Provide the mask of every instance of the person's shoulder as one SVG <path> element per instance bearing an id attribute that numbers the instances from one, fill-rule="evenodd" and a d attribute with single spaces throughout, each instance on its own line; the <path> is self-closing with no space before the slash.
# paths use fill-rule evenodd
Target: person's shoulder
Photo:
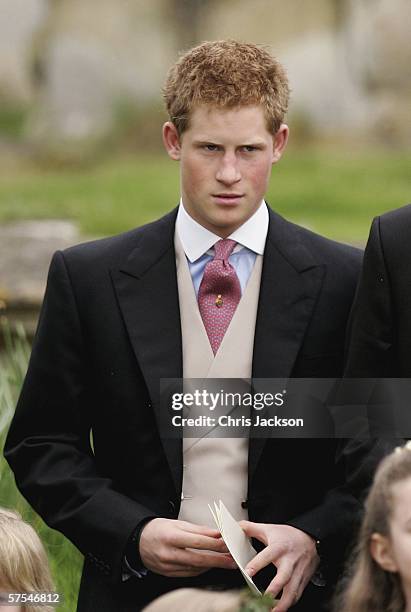
<path id="1" fill-rule="evenodd" d="M 379 216 L 380 221 L 386 225 L 400 226 L 404 223 L 411 225 L 411 203 L 406 205 L 389 211 L 384 213 Z"/>
<path id="2" fill-rule="evenodd" d="M 406 239 L 408 242 L 411 229 L 411 203 L 402 207 L 384 213 L 376 218 L 381 233 L 383 233 L 385 239 L 392 239 L 397 242 Z"/>
<path id="3" fill-rule="evenodd" d="M 95 265 L 99 267 L 103 267 L 120 265 L 140 244 L 143 239 L 147 238 L 148 248 L 151 240 L 156 241 L 163 240 L 165 244 L 171 243 L 174 233 L 176 209 L 157 220 L 116 235 L 92 240 L 66 248 L 62 252 L 64 259 L 71 264 L 88 265 Z"/>
<path id="4" fill-rule="evenodd" d="M 297 226 L 299 232 L 302 240 L 306 241 L 309 246 L 313 248 L 316 256 L 320 261 L 321 257 L 325 262 L 330 261 L 335 261 L 336 263 L 348 260 L 360 264 L 363 256 L 363 251 L 361 248 L 342 242 L 337 241 L 324 236 L 304 227 Z"/>
<path id="5" fill-rule="evenodd" d="M 366 248 L 367 261 L 372 262 L 376 252 L 379 258 L 383 258 L 391 277 L 409 281 L 409 260 L 411 256 L 411 243 L 410 239 L 411 231 L 411 204 L 399 208 L 385 213 L 374 218 Z"/>
<path id="6" fill-rule="evenodd" d="M 308 228 L 289 221 L 277 213 L 271 210 L 270 212 L 271 222 L 279 226 L 279 232 L 283 238 L 291 244 L 300 244 L 309 252 L 313 262 L 317 265 L 323 264 L 346 268 L 351 268 L 355 271 L 359 270 L 362 260 L 363 252 L 360 248 L 328 238 Z"/>

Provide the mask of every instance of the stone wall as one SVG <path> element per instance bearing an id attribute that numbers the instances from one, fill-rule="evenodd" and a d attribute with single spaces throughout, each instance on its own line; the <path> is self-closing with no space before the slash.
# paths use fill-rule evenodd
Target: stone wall
<path id="1" fill-rule="evenodd" d="M 280 0 L 196 0 L 196 23 L 191 33 L 184 34 L 183 3 L 175 0 L 7 0 L 0 0 L 0 94 L 5 91 L 16 100 L 33 100 L 36 106 L 28 127 L 32 137 L 75 141 L 104 134 L 112 124 L 117 105 L 125 100 L 142 107 L 159 103 L 159 92 L 169 65 L 195 32 L 198 40 L 230 37 L 264 43 L 270 46 L 288 68 L 292 87 L 292 111 L 305 119 L 318 132 L 370 130 L 389 138 L 411 139 L 411 133 L 405 129 L 411 97 L 411 2 L 407 0 L 288 0 L 287 4 Z"/>
<path id="2" fill-rule="evenodd" d="M 38 112 L 31 128 L 37 135 L 52 134 L 56 137 L 78 139 L 98 135 L 109 128 L 117 102 L 128 98 L 143 105 L 157 97 L 170 57 L 174 56 L 174 41 L 166 22 L 162 18 L 165 0 L 119 0 L 115 3 L 111 0 L 61 0 L 48 15 L 47 33 L 38 60 L 43 63 L 44 83 L 40 86 Z"/>
<path id="3" fill-rule="evenodd" d="M 30 71 L 33 35 L 45 20 L 47 11 L 46 0 L 0 0 L 0 102 L 15 102 L 19 104 L 27 104 L 33 97 L 33 85 Z"/>

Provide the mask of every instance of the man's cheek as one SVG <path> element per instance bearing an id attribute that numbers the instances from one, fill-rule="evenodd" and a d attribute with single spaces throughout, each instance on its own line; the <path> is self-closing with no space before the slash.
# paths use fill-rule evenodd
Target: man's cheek
<path id="1" fill-rule="evenodd" d="M 183 176 L 186 186 L 190 188 L 191 191 L 204 190 L 210 180 L 207 175 L 201 167 L 200 168 L 196 165 L 188 166 Z"/>
<path id="2" fill-rule="evenodd" d="M 271 172 L 271 168 L 263 167 L 256 166 L 251 168 L 248 176 L 250 184 L 252 185 L 255 191 L 265 190 L 268 184 L 270 178 Z"/>

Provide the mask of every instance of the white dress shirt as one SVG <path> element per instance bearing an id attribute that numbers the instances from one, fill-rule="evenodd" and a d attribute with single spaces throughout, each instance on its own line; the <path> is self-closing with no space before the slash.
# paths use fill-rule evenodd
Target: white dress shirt
<path id="1" fill-rule="evenodd" d="M 262 255 L 264 251 L 269 222 L 269 216 L 267 206 L 264 199 L 254 214 L 228 237 L 238 243 L 228 259 L 235 269 L 239 279 L 242 293 L 243 293 L 251 273 L 257 255 Z M 206 265 L 214 256 L 214 244 L 222 238 L 195 221 L 187 212 L 181 199 L 176 222 L 176 229 L 186 255 L 195 291 L 197 296 Z"/>

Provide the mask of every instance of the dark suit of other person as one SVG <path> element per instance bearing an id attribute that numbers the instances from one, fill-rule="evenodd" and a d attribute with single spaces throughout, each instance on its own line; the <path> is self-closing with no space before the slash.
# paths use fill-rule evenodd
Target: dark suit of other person
<path id="1" fill-rule="evenodd" d="M 411 377 L 411 204 L 375 218 L 372 224 L 364 258 L 363 268 L 351 320 L 351 335 L 346 372 L 347 376 L 360 377 Z"/>

